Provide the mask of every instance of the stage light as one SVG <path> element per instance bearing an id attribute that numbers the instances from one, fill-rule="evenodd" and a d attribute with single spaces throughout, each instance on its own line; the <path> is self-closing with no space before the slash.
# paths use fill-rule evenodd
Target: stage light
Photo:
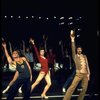
<path id="1" fill-rule="evenodd" d="M 18 16 L 18 18 L 21 18 L 21 16 Z"/>
<path id="2" fill-rule="evenodd" d="M 77 36 L 78 37 L 80 37 L 79 33 Z"/>
<path id="3" fill-rule="evenodd" d="M 34 16 L 31 17 L 34 18 Z"/>
<path id="4" fill-rule="evenodd" d="M 46 19 L 49 20 L 48 16 Z"/>
<path id="5" fill-rule="evenodd" d="M 38 18 L 41 19 L 41 17 Z"/>
<path id="6" fill-rule="evenodd" d="M 59 23 L 59 25 L 64 25 L 64 22 L 60 22 L 62 23 Z"/>
<path id="7" fill-rule="evenodd" d="M 64 17 L 60 17 L 60 21 L 62 19 L 64 19 Z"/>
<path id="8" fill-rule="evenodd" d="M 54 16 L 54 19 L 56 19 L 56 16 Z"/>
<path id="9" fill-rule="evenodd" d="M 28 16 L 26 16 L 26 19 L 28 19 Z"/>
<path id="10" fill-rule="evenodd" d="M 7 16 L 4 17 L 7 18 Z"/>
<path id="11" fill-rule="evenodd" d="M 73 17 L 69 17 L 68 19 L 73 19 Z"/>
<path id="12" fill-rule="evenodd" d="M 72 25 L 73 23 L 74 22 L 70 22 L 69 24 L 68 22 L 68 25 Z"/>
<path id="13" fill-rule="evenodd" d="M 63 25 L 65 23 L 63 22 L 60 24 Z"/>
<path id="14" fill-rule="evenodd" d="M 81 31 L 80 27 L 79 29 L 78 27 L 78 31 Z"/>
<path id="15" fill-rule="evenodd" d="M 10 17 L 13 18 L 13 16 Z"/>

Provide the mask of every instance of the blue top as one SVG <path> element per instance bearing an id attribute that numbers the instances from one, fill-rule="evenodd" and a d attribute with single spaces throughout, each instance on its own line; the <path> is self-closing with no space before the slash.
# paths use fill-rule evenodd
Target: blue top
<path id="1" fill-rule="evenodd" d="M 25 61 L 24 60 L 22 64 L 16 63 L 17 65 L 16 64 L 16 69 L 19 73 L 19 79 L 30 78 L 30 74 L 29 69 Z"/>

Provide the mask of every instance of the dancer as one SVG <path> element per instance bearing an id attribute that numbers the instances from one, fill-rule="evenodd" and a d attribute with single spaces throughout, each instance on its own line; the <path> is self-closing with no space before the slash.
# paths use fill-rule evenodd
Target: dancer
<path id="1" fill-rule="evenodd" d="M 47 50 L 47 45 L 48 35 L 47 37 L 44 33 L 43 37 L 44 43 L 44 49 L 46 53 L 46 56 L 48 61 L 48 65 L 50 70 L 51 78 L 52 80 L 54 73 L 54 65 L 56 62 L 56 57 L 53 51 L 53 48 L 49 48 L 49 50 Z"/>
<path id="2" fill-rule="evenodd" d="M 56 64 L 56 57 L 54 53 L 52 48 L 50 48 L 47 54 L 48 63 L 51 73 L 51 78 L 55 77 L 54 76 L 54 71 L 55 73 L 54 66 L 55 62 Z"/>
<path id="3" fill-rule="evenodd" d="M 6 43 L 4 42 L 3 41 L 2 45 L 4 49 L 5 53 L 5 54 L 7 58 L 8 63 L 12 65 L 12 66 L 16 66 L 16 70 L 15 75 L 14 77 L 16 81 L 15 81 L 11 87 L 9 92 L 8 95 L 7 100 L 14 100 L 14 96 L 15 96 L 20 86 L 23 85 L 24 93 L 24 95 L 23 100 L 30 100 L 30 94 L 31 86 L 30 81 L 32 81 L 32 72 L 30 66 L 25 57 L 20 57 L 19 52 L 18 50 L 13 51 L 12 54 L 12 58 L 10 56 L 8 53 L 7 46 L 6 48 Z M 13 61 L 12 59 L 13 58 Z"/>
<path id="4" fill-rule="evenodd" d="M 70 38 L 71 37 L 72 52 L 73 59 L 76 65 L 76 72 L 75 76 L 71 85 L 68 89 L 65 95 L 63 100 L 70 100 L 71 99 L 71 95 L 72 95 L 76 87 L 81 80 L 82 84 L 81 82 L 82 90 L 79 95 L 78 100 L 83 100 L 86 92 L 87 91 L 88 83 L 88 82 L 90 78 L 90 72 L 87 59 L 86 55 L 82 54 L 82 48 L 81 47 L 77 47 L 77 54 L 75 51 L 75 35 L 73 30 L 71 30 Z"/>
<path id="5" fill-rule="evenodd" d="M 32 71 L 33 71 L 34 63 L 34 59 L 32 51 L 32 47 L 31 49 L 30 44 L 27 48 L 24 41 L 22 41 L 23 43 L 23 53 L 25 56 L 30 65 Z"/>
<path id="6" fill-rule="evenodd" d="M 38 59 L 41 65 L 41 70 L 36 80 L 32 85 L 32 91 L 33 91 L 35 87 L 39 84 L 42 79 L 45 78 L 45 80 L 47 84 L 44 89 L 41 95 L 42 98 L 48 99 L 48 96 L 46 96 L 46 92 L 47 92 L 51 85 L 50 70 L 49 72 L 48 64 L 48 60 L 44 57 L 44 53 L 45 53 L 43 48 L 40 49 L 40 54 L 39 54 L 34 42 L 34 41 L 31 37 L 30 42 L 31 42 L 36 53 Z"/>
<path id="7" fill-rule="evenodd" d="M 17 79 L 16 74 L 15 74 L 13 78 L 10 82 L 6 88 L 6 90 L 5 88 L 2 92 L 4 95 L 7 91 L 8 93 L 8 91 L 13 84 L 16 80 Z M 16 70 L 16 66 L 11 66 L 13 65 L 9 64 L 9 68 L 12 72 L 14 69 L 15 72 Z M 9 42 L 10 53 L 12 56 L 12 50 L 13 52 L 11 42 Z M 22 93 L 22 85 L 18 90 L 19 93 Z M 13 70 L 12 70 L 12 69 L 13 69 Z"/>

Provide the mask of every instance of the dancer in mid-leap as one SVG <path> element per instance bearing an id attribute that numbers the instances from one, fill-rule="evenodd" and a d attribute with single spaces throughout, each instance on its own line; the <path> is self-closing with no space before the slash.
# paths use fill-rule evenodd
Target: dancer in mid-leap
<path id="1" fill-rule="evenodd" d="M 46 92 L 47 92 L 51 85 L 50 70 L 49 72 L 48 62 L 47 58 L 44 56 L 45 50 L 44 52 L 44 48 L 41 48 L 39 53 L 36 47 L 33 39 L 31 37 L 30 42 L 31 42 L 36 53 L 38 59 L 41 65 L 41 70 L 36 80 L 32 85 L 32 91 L 33 91 L 35 87 L 39 84 L 42 79 L 45 78 L 45 80 L 47 84 L 44 89 L 41 95 L 42 98 L 48 99 L 48 96 L 46 96 Z"/>
<path id="2" fill-rule="evenodd" d="M 8 95 L 7 100 L 14 100 L 14 96 L 15 96 L 20 86 L 23 85 L 24 92 L 24 96 L 23 100 L 30 100 L 30 94 L 31 86 L 32 76 L 32 72 L 30 66 L 25 57 L 20 57 L 19 51 L 18 50 L 14 50 L 12 53 L 12 59 L 8 53 L 7 49 L 6 44 L 5 42 L 2 43 L 3 49 L 4 47 L 5 54 L 7 58 L 8 63 L 12 65 L 12 66 L 16 66 L 16 70 L 15 75 L 14 77 L 15 81 L 10 88 Z"/>
<path id="3" fill-rule="evenodd" d="M 76 73 L 74 77 L 73 81 L 71 85 L 68 89 L 65 95 L 63 100 L 70 100 L 71 98 L 71 96 L 79 83 L 81 80 L 81 84 L 82 90 L 79 95 L 78 100 L 83 100 L 86 92 L 87 91 L 88 83 L 88 82 L 90 78 L 90 72 L 88 64 L 88 61 L 86 55 L 82 54 L 82 47 L 81 46 L 77 47 L 77 52 L 76 54 L 75 45 L 75 34 L 73 30 L 72 29 L 70 35 L 71 39 L 72 53 L 72 55 L 73 59 L 76 65 Z"/>

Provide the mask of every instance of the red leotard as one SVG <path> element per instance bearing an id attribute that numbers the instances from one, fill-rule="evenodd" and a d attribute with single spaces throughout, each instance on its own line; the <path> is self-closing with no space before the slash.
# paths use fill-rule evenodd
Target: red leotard
<path id="1" fill-rule="evenodd" d="M 48 60 L 46 58 L 42 58 L 39 54 L 39 53 L 35 45 L 33 45 L 35 51 L 38 59 L 41 64 L 41 71 L 45 72 L 45 74 L 47 74 L 49 69 L 48 66 Z"/>

